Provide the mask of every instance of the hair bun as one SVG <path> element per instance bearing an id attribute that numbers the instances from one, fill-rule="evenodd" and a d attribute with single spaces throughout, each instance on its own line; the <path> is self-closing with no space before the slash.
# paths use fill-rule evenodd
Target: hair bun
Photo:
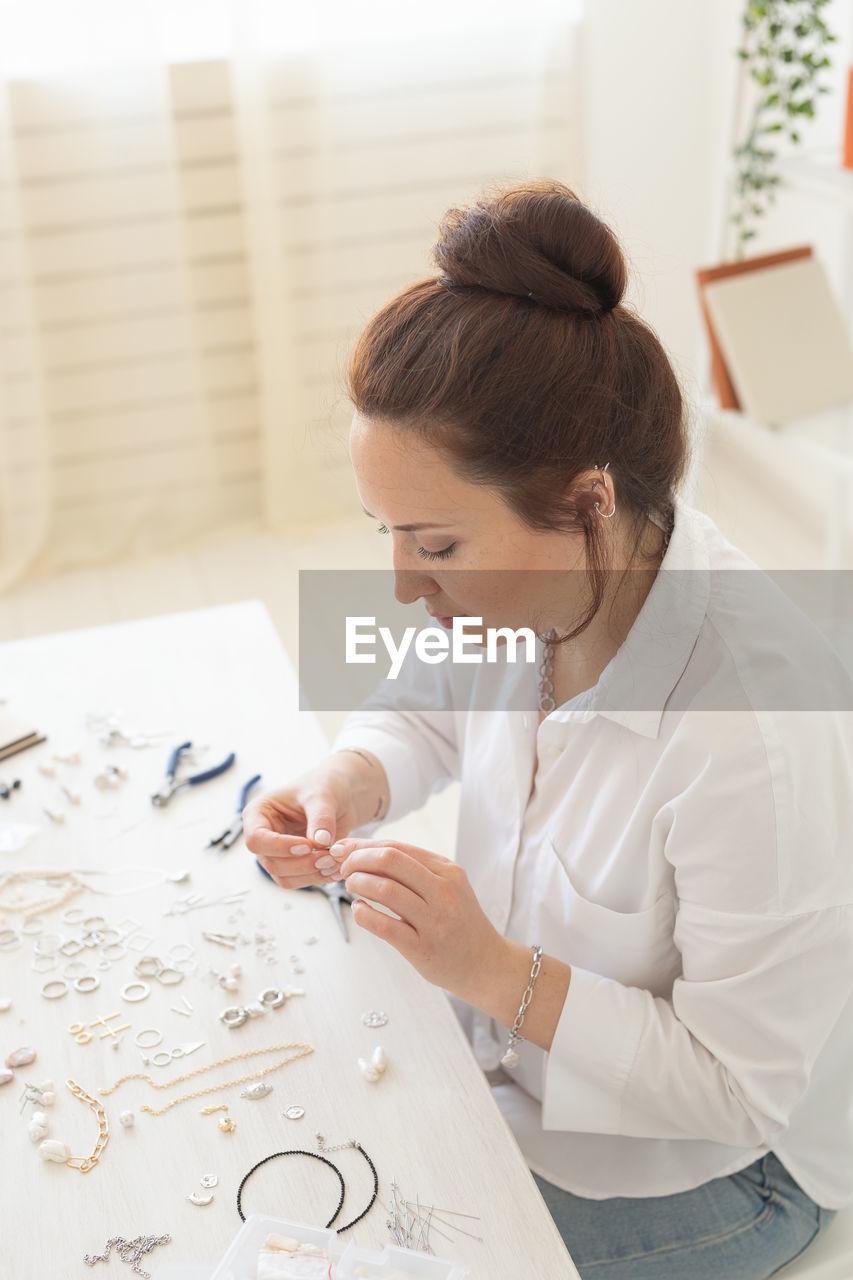
<path id="1" fill-rule="evenodd" d="M 439 225 L 440 237 L 433 251 L 434 260 L 444 274 L 444 284 L 481 287 L 500 293 L 530 298 L 536 303 L 562 311 L 595 315 L 605 314 L 621 303 L 628 277 L 623 254 L 614 233 L 564 185 L 554 180 L 536 180 L 501 189 L 466 208 L 450 208 Z"/>

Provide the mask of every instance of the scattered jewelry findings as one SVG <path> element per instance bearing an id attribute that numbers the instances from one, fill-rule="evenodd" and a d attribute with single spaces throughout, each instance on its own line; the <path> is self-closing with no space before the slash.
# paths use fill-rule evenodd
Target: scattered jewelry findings
<path id="1" fill-rule="evenodd" d="M 264 1082 L 257 1082 L 244 1089 L 241 1093 L 239 1097 L 250 1100 L 259 1100 L 269 1095 L 273 1090 L 272 1086 Z"/>
<path id="2" fill-rule="evenodd" d="M 233 1132 L 236 1128 L 236 1123 L 230 1116 L 226 1116 L 218 1121 L 218 1125 L 219 1129 L 225 1132 Z"/>
<path id="3" fill-rule="evenodd" d="M 62 1163 L 77 1169 L 82 1173 L 88 1172 L 98 1164 L 101 1155 L 109 1140 L 109 1127 L 104 1109 L 100 1102 L 85 1092 L 75 1081 L 68 1079 L 65 1084 L 74 1095 L 89 1105 L 96 1117 L 98 1124 L 98 1132 L 94 1149 L 88 1157 L 76 1157 L 71 1155 L 70 1149 L 66 1144 L 53 1140 L 42 1141 L 38 1151 L 42 1159 Z"/>
<path id="4" fill-rule="evenodd" d="M 163 1041 L 163 1033 L 156 1028 L 147 1028 L 138 1032 L 134 1039 L 134 1043 L 140 1048 L 149 1049 L 157 1047 Z M 150 1039 L 151 1035 L 155 1038 Z"/>
<path id="5" fill-rule="evenodd" d="M 44 1112 L 39 1111 L 35 1111 L 32 1115 L 27 1132 L 32 1142 L 39 1142 L 46 1137 L 48 1129 L 48 1124 L 47 1117 Z"/>
<path id="6" fill-rule="evenodd" d="M 362 1014 L 362 1022 L 366 1027 L 373 1028 L 379 1028 L 385 1026 L 388 1022 L 388 1015 L 383 1011 L 374 1010 Z"/>
<path id="7" fill-rule="evenodd" d="M 358 1058 L 358 1064 L 362 1074 L 369 1082 L 374 1083 L 378 1081 L 384 1073 L 387 1066 L 387 1059 L 384 1051 L 381 1046 L 377 1046 L 373 1053 L 369 1062 L 362 1058 Z"/>
<path id="8" fill-rule="evenodd" d="M 261 1054 L 294 1050 L 291 1054 L 270 1066 L 235 1080 L 223 1082 L 173 1099 L 163 1108 L 156 1109 L 144 1104 L 140 1109 L 148 1114 L 159 1115 L 184 1101 L 255 1080 L 281 1068 L 295 1060 L 314 1052 L 313 1046 L 302 1043 L 292 1043 L 245 1051 L 203 1066 L 167 1082 L 155 1082 L 150 1075 L 142 1073 L 130 1073 L 122 1077 L 110 1087 L 102 1087 L 97 1091 L 106 1097 L 127 1081 L 137 1079 L 143 1080 L 156 1089 L 165 1089 L 218 1067 L 237 1061 L 253 1058 Z"/>
<path id="9" fill-rule="evenodd" d="M 204 1176 L 200 1179 L 200 1183 L 203 1188 L 208 1189 L 215 1188 L 218 1184 L 218 1176 L 214 1174 L 209 1174 Z"/>
<path id="10" fill-rule="evenodd" d="M 84 1255 L 83 1261 L 90 1266 L 100 1261 L 107 1261 L 114 1246 L 122 1261 L 130 1265 L 133 1271 L 146 1280 L 150 1280 L 150 1274 L 139 1267 L 139 1263 L 142 1257 L 159 1245 L 168 1243 L 172 1240 L 169 1234 L 159 1236 L 139 1236 L 130 1241 L 118 1236 L 110 1237 L 106 1244 L 105 1252 L 99 1255 Z"/>
<path id="11" fill-rule="evenodd" d="M 127 984 L 121 988 L 120 993 L 121 997 L 127 1001 L 132 1003 L 139 1002 L 147 998 L 150 992 L 150 986 L 147 982 L 141 981 L 135 981 Z"/>
<path id="12" fill-rule="evenodd" d="M 248 1019 L 262 1015 L 269 1009 L 279 1008 L 291 997 L 305 995 L 304 989 L 288 986 L 281 988 L 267 988 L 259 993 L 257 1001 L 243 1006 L 230 1006 L 222 1010 L 219 1015 L 220 1021 L 226 1026 L 233 1029 L 244 1024 Z"/>
<path id="13" fill-rule="evenodd" d="M 30 1046 L 24 1046 L 13 1051 L 8 1055 L 5 1061 L 6 1067 L 12 1069 L 28 1065 L 35 1061 L 37 1056 L 36 1050 Z"/>
<path id="14" fill-rule="evenodd" d="M 284 1117 L 293 1120 L 297 1120 L 303 1118 L 305 1114 L 305 1110 L 302 1106 L 294 1105 L 289 1107 L 282 1113 Z"/>
<path id="15" fill-rule="evenodd" d="M 221 1111 L 228 1111 L 228 1104 L 219 1104 L 217 1105 L 212 1105 L 201 1109 L 199 1114 L 204 1115 L 209 1115 Z"/>
<path id="16" fill-rule="evenodd" d="M 451 1231 L 468 1237 L 482 1243 L 483 1238 L 463 1229 L 455 1223 L 446 1222 L 446 1217 L 461 1218 L 473 1221 L 480 1221 L 478 1216 L 421 1204 L 418 1195 L 413 1202 L 403 1197 L 396 1179 L 392 1179 L 392 1201 L 390 1209 L 382 1206 L 389 1215 L 386 1221 L 392 1240 L 400 1247 L 432 1253 L 429 1237 L 431 1230 L 452 1244 L 454 1239 L 438 1228 L 437 1222 Z"/>
<path id="17" fill-rule="evenodd" d="M 206 1206 L 212 1203 L 214 1198 L 213 1194 L 209 1193 L 204 1196 L 194 1192 L 185 1198 L 191 1203 L 198 1206 Z"/>

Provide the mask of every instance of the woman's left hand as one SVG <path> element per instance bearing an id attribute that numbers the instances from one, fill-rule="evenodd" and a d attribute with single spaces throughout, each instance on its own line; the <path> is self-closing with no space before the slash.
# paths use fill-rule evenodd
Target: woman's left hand
<path id="1" fill-rule="evenodd" d="M 394 912 L 400 919 L 395 919 L 359 900 L 352 904 L 352 917 L 360 927 L 391 944 L 425 979 L 462 997 L 507 944 L 485 915 L 463 869 L 457 863 L 427 850 L 402 842 L 348 838 L 337 843 L 332 856 L 345 854 L 339 868 L 348 892 L 355 897 L 369 899 Z"/>

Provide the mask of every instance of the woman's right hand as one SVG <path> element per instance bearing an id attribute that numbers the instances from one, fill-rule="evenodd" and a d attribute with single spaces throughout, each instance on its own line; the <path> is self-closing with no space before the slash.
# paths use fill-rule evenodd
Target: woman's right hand
<path id="1" fill-rule="evenodd" d="M 243 811 L 243 826 L 246 845 L 269 875 L 282 887 L 296 889 L 329 881 L 338 877 L 335 863 L 330 876 L 315 868 L 315 863 L 323 857 L 328 858 L 329 846 L 349 833 L 358 823 L 354 788 L 345 768 L 325 761 L 289 784 L 251 800 Z"/>

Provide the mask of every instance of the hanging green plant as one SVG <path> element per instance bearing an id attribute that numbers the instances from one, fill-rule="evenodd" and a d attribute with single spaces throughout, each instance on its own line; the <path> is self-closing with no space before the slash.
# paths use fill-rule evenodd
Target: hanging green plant
<path id="1" fill-rule="evenodd" d="M 792 144 L 800 143 L 802 121 L 815 119 L 817 97 L 830 91 L 819 82 L 822 73 L 832 65 L 825 49 L 839 38 L 831 32 L 820 14 L 830 0 L 749 0 L 743 15 L 743 42 L 737 53 L 747 66 L 750 78 L 759 88 L 746 140 L 735 148 L 734 210 L 730 218 L 737 231 L 735 258 L 742 259 L 745 244 L 757 234 L 755 222 L 768 211 L 782 177 L 773 170 L 779 153 L 775 144 L 784 134 Z"/>

